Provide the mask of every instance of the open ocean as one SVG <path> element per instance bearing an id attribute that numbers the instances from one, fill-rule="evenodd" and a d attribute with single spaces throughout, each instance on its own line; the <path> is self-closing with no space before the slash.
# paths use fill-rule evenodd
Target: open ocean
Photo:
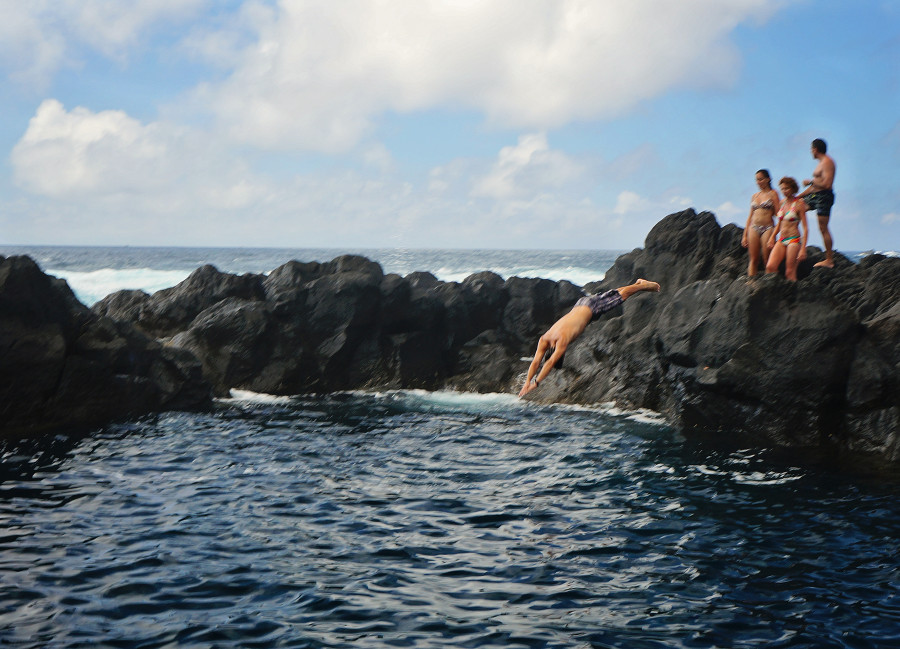
<path id="1" fill-rule="evenodd" d="M 651 412 L 622 412 L 606 404 L 584 407 L 534 405 L 507 394 L 397 391 L 278 397 L 236 391 L 208 413 L 170 413 L 107 426 L 81 435 L 0 444 L 0 647 L 42 647 L 579 648 L 759 647 L 860 648 L 900 647 L 900 480 L 889 475 L 837 470 L 777 449 L 746 449 L 726 440 L 686 439 Z M 0 255 L 29 254 L 49 273 L 66 279 L 80 299 L 89 305 L 121 287 L 153 291 L 173 285 L 205 262 L 229 272 L 267 272 L 291 259 L 327 261 L 344 252 L 364 254 L 392 272 L 432 271 L 439 279 L 457 281 L 476 271 L 569 280 L 579 285 L 600 279 L 619 253 L 614 251 L 290 250 L 153 248 L 0 247 Z"/>

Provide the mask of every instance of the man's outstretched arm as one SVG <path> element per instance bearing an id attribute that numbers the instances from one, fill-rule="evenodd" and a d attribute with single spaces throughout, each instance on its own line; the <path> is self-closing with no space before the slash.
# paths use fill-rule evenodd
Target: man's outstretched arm
<path id="1" fill-rule="evenodd" d="M 642 279 L 633 284 L 600 294 L 581 298 L 569 313 L 560 318 L 547 332 L 540 337 L 535 355 L 529 367 L 525 382 L 519 393 L 520 398 L 534 390 L 549 373 L 565 352 L 569 344 L 579 336 L 593 319 L 617 306 L 637 292 L 646 291 L 658 292 L 660 288 L 658 283 Z M 549 349 L 554 350 L 541 368 L 541 361 Z"/>
<path id="2" fill-rule="evenodd" d="M 593 316 L 591 309 L 587 306 L 575 306 L 572 310 L 557 321 L 539 340 L 537 350 L 528 370 L 527 378 L 519 394 L 520 398 L 534 389 L 548 374 L 565 352 L 568 344 L 579 336 L 590 322 Z M 540 364 L 548 349 L 554 350 L 541 368 Z"/>

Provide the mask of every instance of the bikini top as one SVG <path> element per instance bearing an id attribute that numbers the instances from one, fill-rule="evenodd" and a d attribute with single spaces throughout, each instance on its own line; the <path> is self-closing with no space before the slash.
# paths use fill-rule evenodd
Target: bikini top
<path id="1" fill-rule="evenodd" d="M 766 209 L 773 210 L 775 206 L 771 198 L 761 203 L 751 202 L 751 209 L 753 210 L 762 209 Z"/>
<path id="2" fill-rule="evenodd" d="M 786 209 L 786 198 L 778 212 L 779 221 L 795 222 L 799 221 L 799 214 L 793 209 L 798 199 L 795 199 L 791 204 L 790 209 Z"/>

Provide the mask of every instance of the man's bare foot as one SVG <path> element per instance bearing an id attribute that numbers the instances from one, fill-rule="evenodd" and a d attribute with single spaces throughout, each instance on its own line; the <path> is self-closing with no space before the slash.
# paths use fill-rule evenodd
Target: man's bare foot
<path id="1" fill-rule="evenodd" d="M 834 265 L 833 261 L 828 260 L 824 260 L 814 264 L 814 267 L 819 267 L 832 268 L 835 266 Z"/>
<path id="2" fill-rule="evenodd" d="M 660 286 L 658 283 L 643 279 L 638 279 L 636 283 L 638 290 L 645 291 L 651 291 L 656 292 L 660 291 Z"/>

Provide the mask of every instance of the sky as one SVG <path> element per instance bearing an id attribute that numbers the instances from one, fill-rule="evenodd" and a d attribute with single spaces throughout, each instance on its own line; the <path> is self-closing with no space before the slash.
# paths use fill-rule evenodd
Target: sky
<path id="1" fill-rule="evenodd" d="M 668 214 L 688 208 L 715 213 L 720 224 L 746 222 L 757 169 L 768 168 L 773 177 L 809 178 L 816 163 L 809 151 L 812 138 L 824 138 L 837 165 L 831 229 L 838 251 L 900 250 L 900 0 L 271 0 L 0 0 L 0 245 L 69 245 L 579 249 L 626 250 L 641 246 L 653 225 Z M 813 218 L 810 245 L 823 246 Z"/>

